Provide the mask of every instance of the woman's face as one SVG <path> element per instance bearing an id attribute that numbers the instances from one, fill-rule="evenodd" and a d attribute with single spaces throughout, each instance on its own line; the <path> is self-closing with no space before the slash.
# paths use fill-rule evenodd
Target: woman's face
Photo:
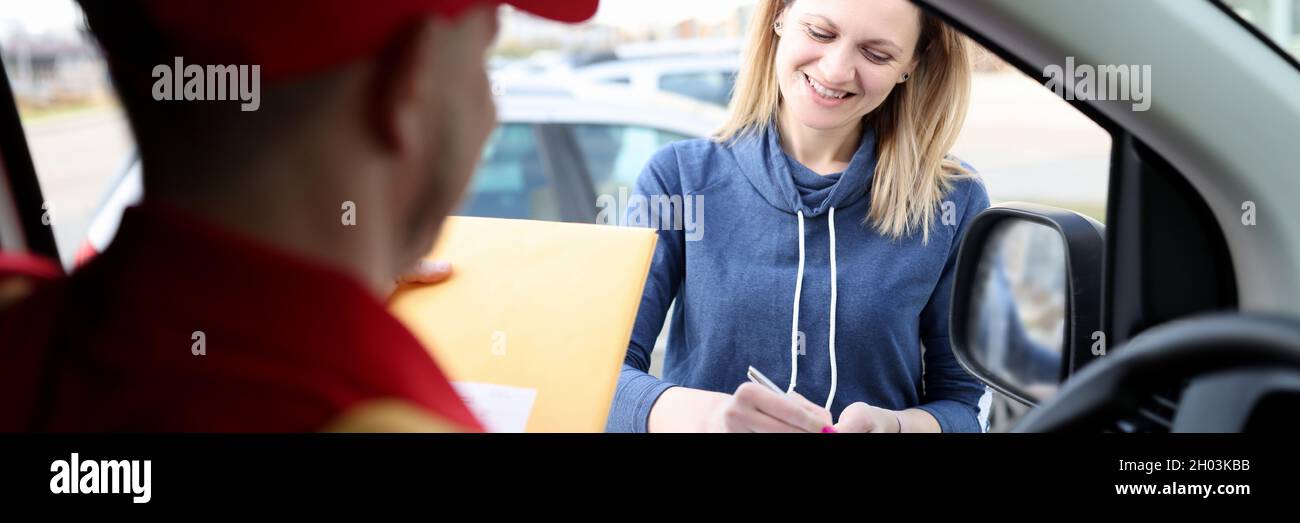
<path id="1" fill-rule="evenodd" d="M 775 65 L 785 115 L 810 128 L 829 130 L 857 124 L 861 118 L 879 106 L 914 65 L 913 53 L 920 33 L 920 11 L 907 0 L 796 0 L 776 18 L 780 23 Z"/>

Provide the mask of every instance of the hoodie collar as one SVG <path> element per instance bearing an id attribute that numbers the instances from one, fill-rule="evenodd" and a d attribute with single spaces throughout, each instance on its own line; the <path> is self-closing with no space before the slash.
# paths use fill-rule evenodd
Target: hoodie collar
<path id="1" fill-rule="evenodd" d="M 792 166 L 803 168 L 796 160 L 790 157 L 782 150 L 775 122 L 771 122 L 760 132 L 747 134 L 733 140 L 731 148 L 744 175 L 769 204 L 791 214 L 801 210 L 806 217 L 818 216 L 827 212 L 830 207 L 843 207 L 853 204 L 868 192 L 876 163 L 874 130 L 868 125 L 864 131 L 861 141 L 848 166 L 831 187 L 812 191 L 813 198 L 801 198 L 800 192 L 796 186 Z"/>

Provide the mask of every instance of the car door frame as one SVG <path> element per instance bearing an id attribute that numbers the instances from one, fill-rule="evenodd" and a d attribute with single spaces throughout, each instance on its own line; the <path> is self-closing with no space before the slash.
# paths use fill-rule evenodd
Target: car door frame
<path id="1" fill-rule="evenodd" d="M 1207 311 L 1237 309 L 1239 298 L 1234 263 L 1222 228 L 1203 195 L 1191 184 L 1185 175 L 1135 133 L 1100 110 L 1096 101 L 1064 100 L 1110 133 L 1112 137 L 1102 307 L 1104 346 L 1122 351 L 1122 344 L 1147 328 L 1180 317 Z M 1032 56 L 1032 50 L 1020 47 L 1028 39 L 990 38 L 988 34 L 1007 22 L 996 15 L 980 17 L 949 0 L 912 0 L 923 9 L 938 16 L 1042 84 L 1041 68 L 1031 66 L 1026 56 Z M 1188 294 L 1188 281 L 1200 281 L 1205 292 Z M 1187 298 L 1170 301 L 1170 295 Z M 1178 223 L 1192 226 L 1171 227 Z M 1158 212 L 1158 221 L 1151 216 Z"/>

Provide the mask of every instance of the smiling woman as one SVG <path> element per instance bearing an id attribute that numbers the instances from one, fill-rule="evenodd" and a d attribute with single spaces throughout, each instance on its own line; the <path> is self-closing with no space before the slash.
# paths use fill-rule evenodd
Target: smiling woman
<path id="1" fill-rule="evenodd" d="M 780 112 L 783 146 L 793 146 L 796 156 L 811 145 L 790 142 L 806 134 L 788 129 L 796 124 L 824 143 L 831 132 L 843 146 L 835 154 L 841 158 L 851 156 L 858 141 L 844 138 L 847 132 L 860 132 L 863 124 L 877 132 L 879 158 L 873 185 L 871 219 L 876 229 L 895 237 L 920 229 L 925 236 L 931 225 L 930 218 L 946 186 L 946 175 L 967 173 L 961 163 L 946 156 L 956 141 L 965 119 L 970 89 L 970 49 L 965 37 L 906 2 L 883 0 L 844 2 L 777 0 L 761 2 L 754 15 L 755 25 L 761 23 L 765 30 L 753 33 L 737 83 L 730 118 L 717 137 L 723 141 L 760 130 Z M 845 166 L 841 160 L 811 158 L 810 168 L 818 172 L 831 172 Z M 844 21 L 840 27 L 826 15 L 835 12 Z"/>
<path id="2" fill-rule="evenodd" d="M 971 169 L 948 155 L 964 121 L 970 86 L 968 47 L 962 36 L 905 0 L 764 0 L 755 8 L 727 122 L 714 138 L 677 142 L 659 150 L 639 176 L 635 192 L 644 202 L 658 196 L 707 197 L 710 235 L 694 241 L 680 231 L 662 230 L 610 417 L 609 430 L 783 432 L 979 432 L 978 404 L 985 388 L 957 364 L 948 342 L 948 310 L 957 241 L 970 218 L 988 206 L 988 196 Z M 657 333 L 675 299 L 662 381 L 646 373 Z M 788 396 L 744 381 L 751 366 L 770 375 Z"/>

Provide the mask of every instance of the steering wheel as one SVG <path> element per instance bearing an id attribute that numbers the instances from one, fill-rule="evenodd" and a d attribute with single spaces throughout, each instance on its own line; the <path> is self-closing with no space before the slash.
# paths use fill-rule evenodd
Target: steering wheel
<path id="1" fill-rule="evenodd" d="M 1084 431 L 1114 429 L 1127 418 L 1131 418 L 1160 391 L 1187 384 L 1178 400 L 1170 429 L 1175 432 L 1237 432 L 1269 422 L 1254 415 L 1269 412 L 1285 413 L 1284 409 L 1273 410 L 1279 397 L 1289 399 L 1293 410 L 1295 400 L 1300 397 L 1300 321 L 1287 317 L 1234 313 L 1209 314 L 1173 321 L 1148 329 L 1111 354 L 1098 359 L 1070 378 L 1053 398 L 1028 413 L 1012 431 L 1021 432 Z"/>

